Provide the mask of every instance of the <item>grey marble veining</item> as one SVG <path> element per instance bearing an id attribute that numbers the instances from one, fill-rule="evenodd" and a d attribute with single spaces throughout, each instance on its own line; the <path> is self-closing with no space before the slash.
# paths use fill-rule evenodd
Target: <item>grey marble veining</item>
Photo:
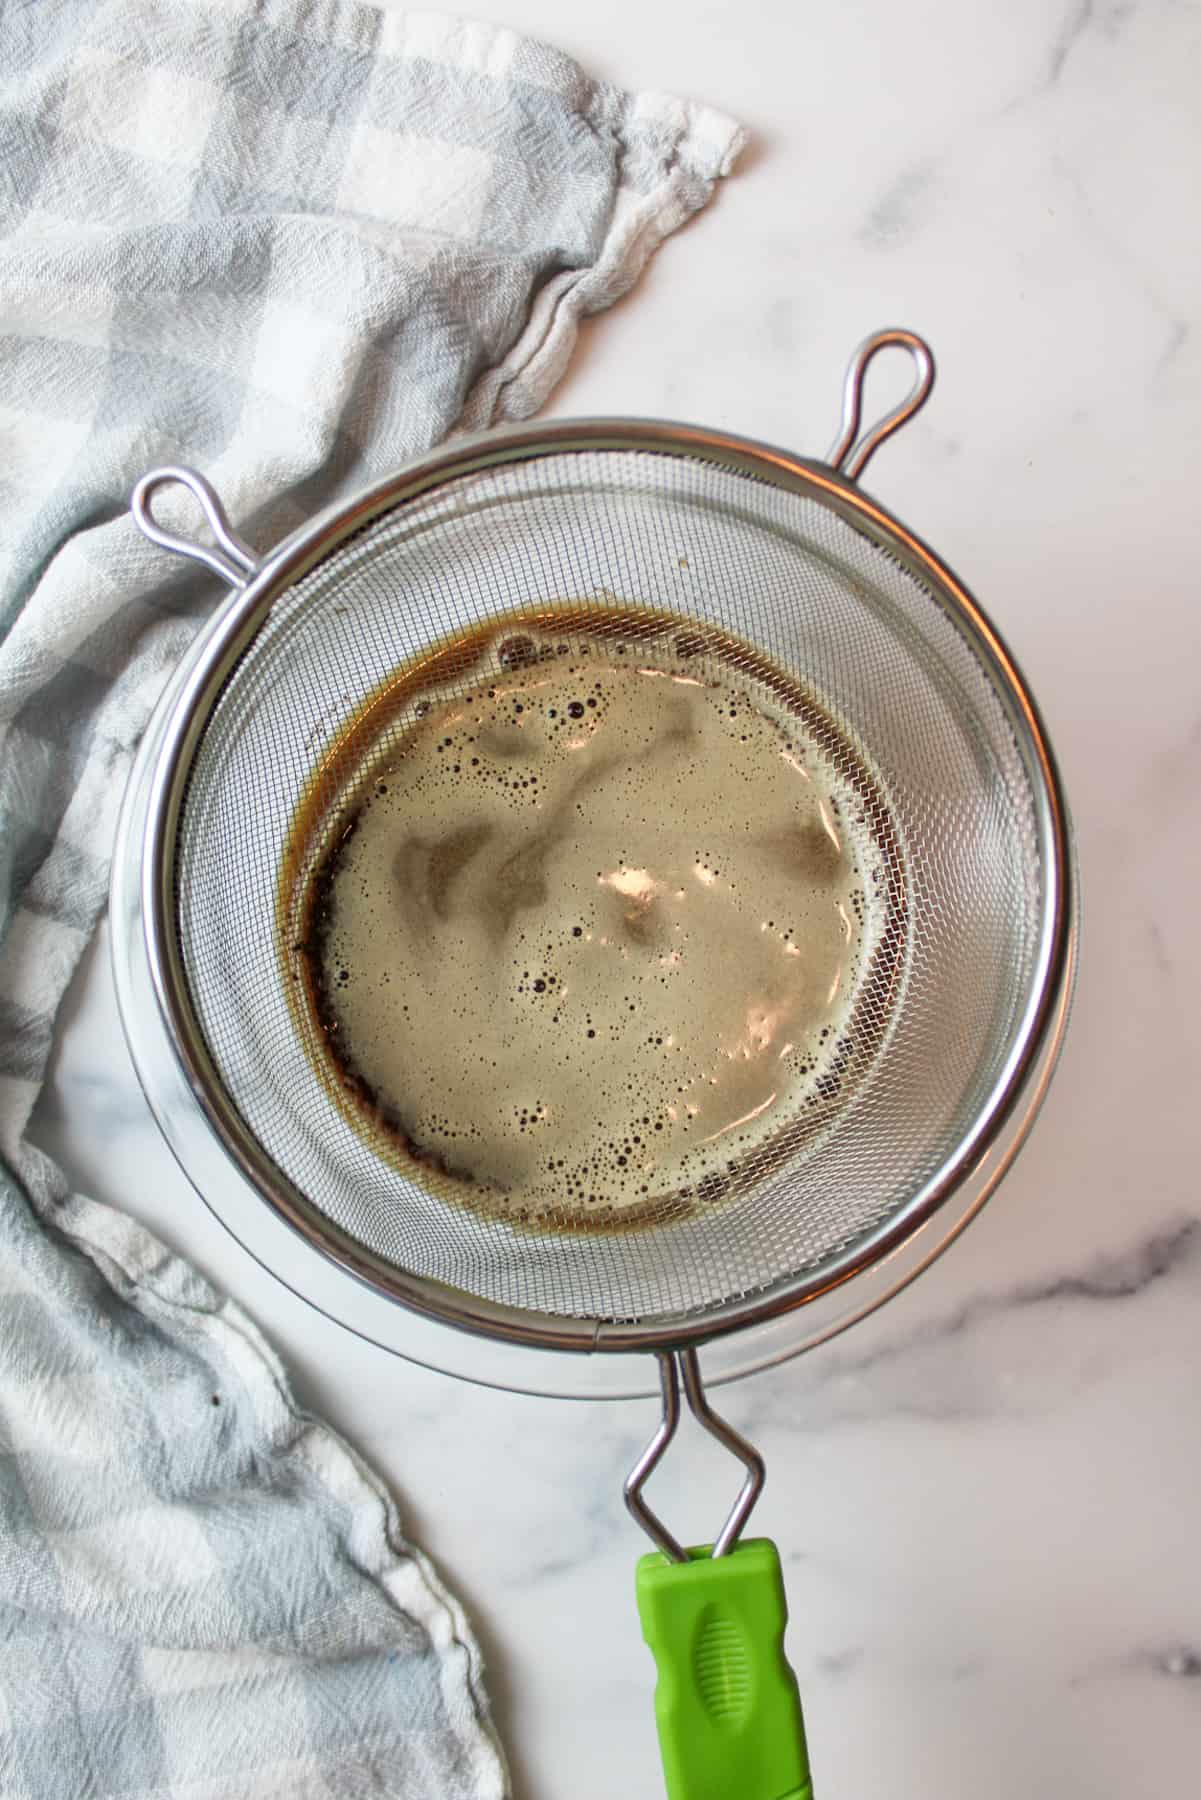
<path id="1" fill-rule="evenodd" d="M 1201 7 L 1191 2 L 932 0 L 921 15 L 874 0 L 815 10 L 768 0 L 699 9 L 676 0 L 565 12 L 543 0 L 473 0 L 472 11 L 551 38 L 602 74 L 701 95 L 745 120 L 758 142 L 713 208 L 666 248 L 630 301 L 586 330 L 555 411 L 659 413 L 712 422 L 820 455 L 834 434 L 842 366 L 857 338 L 886 322 L 923 329 L 939 355 L 940 382 L 928 412 L 871 466 L 869 488 L 948 558 L 997 620 L 1038 693 L 1066 774 L 1079 834 L 1085 901 L 1081 985 L 1064 1060 L 1034 1136 L 1011 1176 L 959 1245 L 886 1310 L 809 1357 L 719 1392 L 716 1403 L 766 1451 L 770 1480 L 755 1524 L 780 1542 L 791 1588 L 790 1652 L 803 1682 L 819 1796 L 1175 1800 L 1194 1792 L 1201 1759 L 1201 1560 L 1196 1556 L 1201 1345 L 1200 937 L 1193 922 L 1201 848 L 1201 622 L 1196 471 L 1201 464 L 1201 274 L 1194 189 L 1201 160 Z M 634 1618 L 631 1565 L 644 1546 L 621 1506 L 621 1480 L 654 1424 L 654 1403 L 568 1404 L 481 1391 L 392 1359 L 317 1315 L 245 1257 L 191 1192 L 151 1122 L 122 1045 L 103 954 L 75 994 L 35 1132 L 95 1194 L 127 1206 L 246 1303 L 287 1358 L 299 1387 L 389 1476 L 408 1528 L 433 1552 L 476 1614 L 520 1800 L 659 1794 L 647 1656 Z M 711 1533 L 738 1477 L 695 1430 L 683 1434 L 652 1485 L 651 1501 L 685 1537 Z"/>

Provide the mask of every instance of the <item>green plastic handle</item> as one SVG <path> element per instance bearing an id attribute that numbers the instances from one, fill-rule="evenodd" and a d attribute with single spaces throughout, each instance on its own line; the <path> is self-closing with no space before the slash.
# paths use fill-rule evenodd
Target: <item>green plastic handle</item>
<path id="1" fill-rule="evenodd" d="M 802 1714 L 796 1680 L 783 1652 L 783 1635 L 787 1613 L 779 1555 L 770 1539 L 745 1540 L 724 1557 L 713 1559 L 710 1546 L 689 1549 L 687 1563 L 676 1563 L 656 1551 L 641 1558 L 637 1568 L 637 1598 L 643 1633 L 657 1663 L 656 1713 L 668 1800 L 813 1800 Z"/>

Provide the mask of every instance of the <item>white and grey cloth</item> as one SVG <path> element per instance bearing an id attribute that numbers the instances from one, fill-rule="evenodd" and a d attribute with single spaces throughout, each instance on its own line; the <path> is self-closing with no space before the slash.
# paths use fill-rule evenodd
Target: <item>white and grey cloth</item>
<path id="1" fill-rule="evenodd" d="M 503 1759 L 489 1724 L 477 1647 L 459 1606 L 401 1533 L 393 1501 L 343 1441 L 297 1409 L 283 1372 L 249 1319 L 127 1217 L 77 1194 L 26 1137 L 63 991 L 103 907 L 116 814 L 134 747 L 163 681 L 220 588 L 144 542 L 124 515 L 131 482 L 156 462 L 191 462 L 210 474 L 248 538 L 265 548 L 317 506 L 461 427 L 529 414 L 563 370 L 580 317 L 617 299 L 664 236 L 702 205 L 739 150 L 740 132 L 708 108 L 595 83 L 565 57 L 502 29 L 330 0 L 0 0 L 0 1152 L 0 1800 L 404 1796 L 481 1800 L 507 1791 Z"/>

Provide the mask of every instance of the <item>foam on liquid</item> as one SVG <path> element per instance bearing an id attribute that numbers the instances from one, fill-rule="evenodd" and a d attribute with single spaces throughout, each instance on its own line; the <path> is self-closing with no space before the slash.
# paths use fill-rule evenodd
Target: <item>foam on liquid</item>
<path id="1" fill-rule="evenodd" d="M 846 1022 L 878 939 L 879 851 L 863 825 L 863 799 L 787 707 L 761 684 L 707 659 L 703 667 L 673 657 L 671 641 L 606 646 L 603 640 L 525 630 L 492 648 L 476 685 L 455 695 L 428 691 L 371 771 L 350 825 L 319 871 L 311 904 L 314 973 L 325 1038 L 369 1119 L 467 1203 L 524 1220 L 569 1224 L 629 1215 L 674 1195 L 719 1199 L 751 1157 L 790 1126 L 846 1065 Z"/>

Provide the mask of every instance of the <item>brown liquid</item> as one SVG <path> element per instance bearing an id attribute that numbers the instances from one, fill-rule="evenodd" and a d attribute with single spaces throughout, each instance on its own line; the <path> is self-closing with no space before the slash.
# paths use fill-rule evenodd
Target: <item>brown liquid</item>
<path id="1" fill-rule="evenodd" d="M 490 1214 L 560 1230 L 628 1225 L 717 1201 L 762 1175 L 829 1117 L 878 1044 L 896 976 L 904 915 L 899 863 L 878 790 L 844 736 L 802 690 L 734 639 L 657 614 L 588 608 L 510 621 L 455 640 L 395 677 L 365 706 L 327 758 L 292 832 L 281 895 L 303 1034 L 329 1088 L 375 1147 L 439 1192 Z"/>

